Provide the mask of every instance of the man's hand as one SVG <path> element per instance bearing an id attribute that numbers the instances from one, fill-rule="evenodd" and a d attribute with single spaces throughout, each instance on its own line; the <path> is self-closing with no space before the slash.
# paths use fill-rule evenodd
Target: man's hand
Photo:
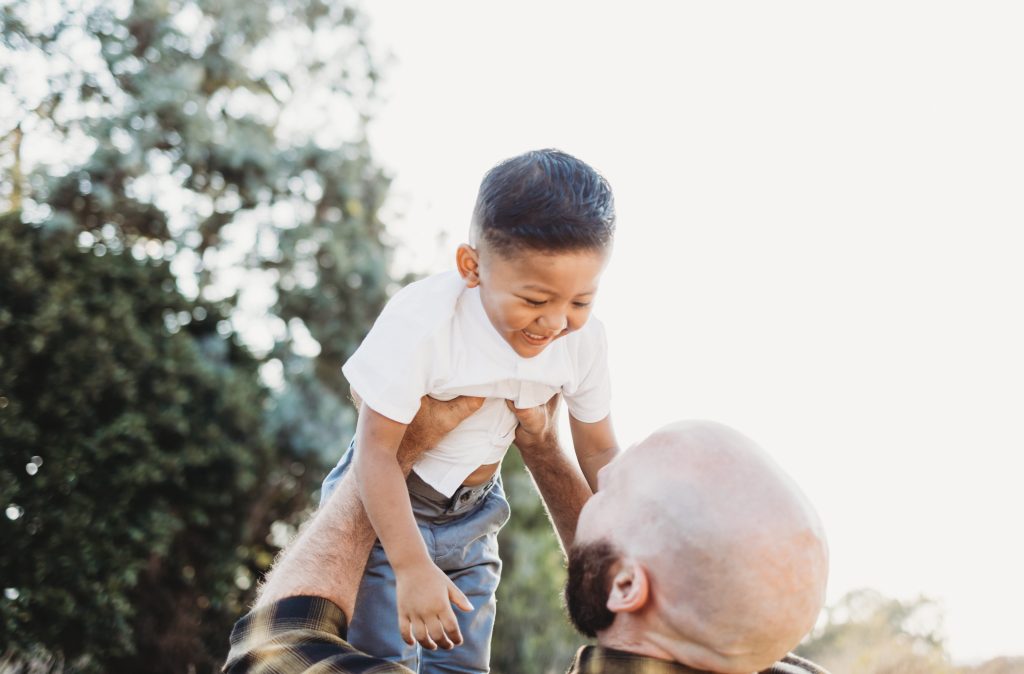
<path id="1" fill-rule="evenodd" d="M 417 642 L 424 648 L 434 650 L 439 647 L 449 649 L 462 644 L 463 640 L 455 615 L 451 607 L 452 602 L 463 611 L 471 611 L 473 607 L 465 596 L 445 573 L 431 562 L 400 570 L 396 569 L 396 587 L 399 627 L 402 638 L 410 646 Z"/>
<path id="2" fill-rule="evenodd" d="M 557 446 L 558 442 L 557 433 L 557 411 L 561 395 L 557 393 L 545 403 L 536 407 L 521 409 L 516 408 L 512 401 L 506 399 L 506 404 L 518 419 L 519 424 L 515 432 L 515 444 L 524 455 L 533 450 L 543 447 Z"/>
<path id="3" fill-rule="evenodd" d="M 460 396 L 448 401 L 440 401 L 428 396 L 422 396 L 419 411 L 407 430 L 412 429 L 427 439 L 438 440 L 456 427 L 467 417 L 479 410 L 485 400 L 483 397 Z M 358 412 L 361 408 L 363 400 L 353 387 L 350 391 L 350 400 Z"/>
<path id="4" fill-rule="evenodd" d="M 398 460 L 404 471 L 408 471 L 422 453 L 434 447 L 446 435 L 471 415 L 480 409 L 485 399 L 481 397 L 460 396 L 450 401 L 440 401 L 425 395 L 421 400 L 420 408 L 413 420 L 407 428 L 398 451 Z"/>

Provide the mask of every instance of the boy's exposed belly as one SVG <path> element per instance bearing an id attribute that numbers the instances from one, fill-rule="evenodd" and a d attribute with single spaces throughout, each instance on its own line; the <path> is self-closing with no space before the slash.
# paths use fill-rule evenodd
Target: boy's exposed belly
<path id="1" fill-rule="evenodd" d="M 463 481 L 463 485 L 473 487 L 486 483 L 497 471 L 501 464 L 501 461 L 495 463 L 482 465 L 477 468 Z"/>

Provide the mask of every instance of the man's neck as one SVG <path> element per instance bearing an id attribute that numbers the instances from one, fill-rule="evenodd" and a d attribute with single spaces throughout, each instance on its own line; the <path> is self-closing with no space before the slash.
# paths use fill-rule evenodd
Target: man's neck
<path id="1" fill-rule="evenodd" d="M 628 620 L 629 616 L 620 614 L 611 627 L 598 635 L 597 644 L 602 647 L 632 653 L 638 655 L 679 663 L 699 671 L 716 672 L 715 665 L 721 664 L 721 657 L 701 645 L 683 639 L 666 625 L 652 624 L 635 620 Z"/>
<path id="2" fill-rule="evenodd" d="M 598 635 L 597 644 L 603 648 L 607 648 L 664 660 L 674 660 L 672 653 L 652 642 L 643 635 L 624 630 L 616 631 L 610 629 Z"/>
<path id="3" fill-rule="evenodd" d="M 619 650 L 597 645 L 599 646 L 587 646 L 580 649 L 568 674 L 636 674 L 641 671 L 645 674 L 711 674 L 674 661 L 654 658 L 632 652 Z"/>

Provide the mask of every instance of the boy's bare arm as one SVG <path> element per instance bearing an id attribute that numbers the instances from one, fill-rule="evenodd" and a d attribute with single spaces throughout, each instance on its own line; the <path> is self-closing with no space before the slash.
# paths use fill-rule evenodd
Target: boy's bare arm
<path id="1" fill-rule="evenodd" d="M 570 415 L 570 426 L 575 452 L 581 468 L 592 491 L 596 492 L 598 488 L 597 473 L 618 455 L 620 450 L 614 434 L 610 415 L 595 423 L 588 423 L 580 421 Z"/>
<path id="2" fill-rule="evenodd" d="M 486 398 L 469 396 L 459 396 L 449 401 L 440 401 L 425 395 L 421 400 L 421 406 L 412 423 L 407 427 L 397 454 L 397 458 L 406 478 L 413 466 L 422 454 L 435 446 L 446 435 L 463 421 L 481 408 Z M 353 387 L 350 391 L 350 400 L 358 412 L 362 406 L 362 399 Z"/>
<path id="3" fill-rule="evenodd" d="M 360 497 L 395 574 L 399 629 L 404 641 L 411 645 L 415 642 L 428 649 L 449 648 L 462 642 L 461 632 L 451 606 L 452 602 L 465 611 L 472 610 L 472 605 L 449 577 L 434 564 L 416 524 L 403 474 L 396 455 L 407 425 L 389 419 L 363 403 L 357 426 L 354 468 Z"/>
<path id="4" fill-rule="evenodd" d="M 520 410 L 509 404 L 521 424 L 516 430 L 515 443 L 537 487 L 562 546 L 563 554 L 572 546 L 579 514 L 592 493 L 579 467 L 560 446 L 557 434 L 557 408 L 560 396 L 556 394 L 547 404 L 532 408 Z"/>
<path id="5" fill-rule="evenodd" d="M 360 496 L 372 524 L 387 553 L 390 563 L 396 568 L 430 558 L 416 526 L 405 485 L 405 478 L 397 459 L 398 450 L 407 427 L 378 413 L 366 405 L 360 407 L 355 444 L 358 449 L 353 464 Z"/>

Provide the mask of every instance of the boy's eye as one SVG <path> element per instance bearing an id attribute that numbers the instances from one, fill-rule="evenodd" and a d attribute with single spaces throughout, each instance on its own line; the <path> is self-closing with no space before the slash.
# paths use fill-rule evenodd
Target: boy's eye
<path id="1" fill-rule="evenodd" d="M 529 305 L 535 307 L 543 306 L 547 302 L 544 300 L 534 300 L 527 298 L 521 298 Z"/>
<path id="2" fill-rule="evenodd" d="M 584 308 L 590 306 L 590 302 L 589 302 L 575 301 L 577 302 L 573 302 L 573 305 L 578 308 Z"/>

